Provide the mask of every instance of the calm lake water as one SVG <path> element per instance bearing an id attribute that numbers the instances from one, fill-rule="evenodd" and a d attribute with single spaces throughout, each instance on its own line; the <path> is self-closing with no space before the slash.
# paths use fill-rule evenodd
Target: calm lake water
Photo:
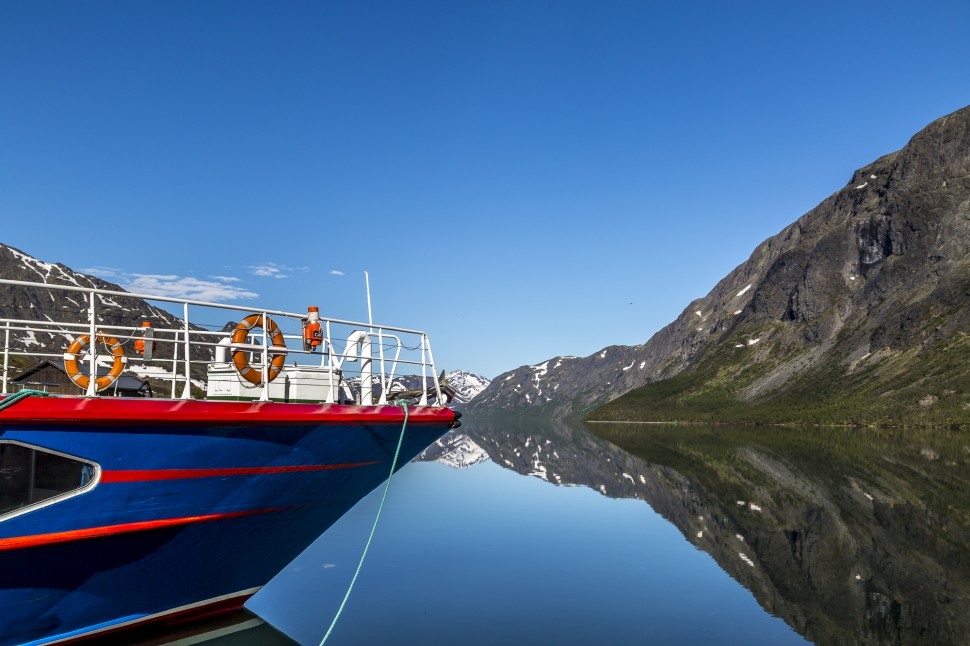
<path id="1" fill-rule="evenodd" d="M 970 630 L 970 436 L 959 432 L 705 428 L 695 426 L 468 423 L 441 453 L 453 463 L 467 463 L 486 453 L 489 459 L 462 468 L 434 462 L 413 462 L 396 474 L 370 554 L 329 644 L 824 644 L 966 643 Z M 381 492 L 377 490 L 353 509 L 250 601 L 247 606 L 299 644 L 318 644 L 338 608 L 355 569 L 377 511 Z M 288 638 L 263 636 L 257 643 L 291 643 Z"/>

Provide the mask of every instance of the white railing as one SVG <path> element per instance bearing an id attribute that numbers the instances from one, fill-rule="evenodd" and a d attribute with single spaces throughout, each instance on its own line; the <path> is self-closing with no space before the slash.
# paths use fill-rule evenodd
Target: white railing
<path id="1" fill-rule="evenodd" d="M 274 356 L 285 354 L 287 366 L 324 366 L 339 378 L 338 386 L 354 373 L 345 365 L 357 362 L 360 385 L 357 399 L 368 404 L 373 402 L 373 383 L 379 386 L 378 404 L 386 403 L 392 395 L 391 388 L 395 375 L 421 373 L 419 404 L 428 405 L 429 396 L 443 403 L 441 386 L 427 334 L 417 330 L 320 316 L 322 339 L 318 349 L 305 349 L 303 329 L 307 321 L 307 314 L 267 309 L 256 310 L 241 306 L 75 286 L 0 279 L 0 296 L 5 285 L 29 288 L 44 292 L 71 292 L 84 294 L 87 306 L 86 316 L 81 308 L 62 320 L 36 320 L 0 318 L 4 333 L 2 393 L 7 394 L 11 387 L 10 358 L 16 356 L 46 358 L 55 363 L 65 359 L 65 349 L 75 338 L 86 335 L 93 341 L 100 335 L 112 337 L 124 344 L 127 365 L 164 366 L 166 379 L 170 384 L 169 398 L 193 399 L 193 381 L 206 374 L 201 367 L 214 364 L 220 345 L 223 349 L 236 331 L 212 331 L 200 322 L 221 312 L 261 315 L 263 321 L 273 321 L 282 331 L 285 347 L 273 346 L 264 327 L 259 333 L 247 335 L 245 343 L 230 344 L 230 351 L 251 353 L 254 368 L 262 371 L 262 381 L 256 399 L 269 400 L 269 368 Z M 179 306 L 182 320 L 167 311 L 153 321 L 151 328 L 107 324 L 104 314 L 119 307 L 111 299 L 121 297 Z M 97 381 L 99 359 L 115 358 L 94 341 L 88 343 L 86 364 L 90 376 L 84 396 L 98 396 Z M 62 338 L 64 343 L 34 351 L 14 338 L 40 333 Z M 171 356 L 149 350 L 145 357 L 133 351 L 133 342 L 140 340 L 152 348 L 169 347 Z M 339 401 L 332 384 L 326 402 Z M 378 356 L 373 357 L 373 342 L 377 343 Z M 362 356 L 365 342 L 370 356 Z M 171 322 L 167 325 L 156 325 L 166 319 Z M 378 370 L 373 370 L 374 359 L 378 362 Z"/>

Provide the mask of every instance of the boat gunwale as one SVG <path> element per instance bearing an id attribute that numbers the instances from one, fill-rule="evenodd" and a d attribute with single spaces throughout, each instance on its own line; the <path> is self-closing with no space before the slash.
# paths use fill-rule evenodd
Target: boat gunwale
<path id="1" fill-rule="evenodd" d="M 0 434 L 11 423 L 26 425 L 58 424 L 87 425 L 117 425 L 133 423 L 150 426 L 195 425 L 236 425 L 241 426 L 346 424 L 377 423 L 382 424 L 401 423 L 405 418 L 404 408 L 394 405 L 367 406 L 343 404 L 323 404 L 250 401 L 184 400 L 101 397 L 28 397 L 0 411 Z M 435 406 L 408 407 L 408 425 L 440 424 L 453 423 L 457 418 L 453 409 Z"/>

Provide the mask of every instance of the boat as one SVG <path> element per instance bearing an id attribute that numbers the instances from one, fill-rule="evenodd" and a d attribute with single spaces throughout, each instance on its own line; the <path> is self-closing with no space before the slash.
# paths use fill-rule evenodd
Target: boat
<path id="1" fill-rule="evenodd" d="M 276 311 L 95 288 L 2 279 L 0 289 L 15 288 L 43 301 L 69 296 L 78 307 L 55 317 L 48 312 L 30 317 L 0 319 L 4 340 L 0 443 L 0 644 L 58 644 L 103 639 L 152 624 L 168 624 L 235 610 L 363 497 L 387 480 L 394 463 L 398 468 L 459 423 L 460 413 L 447 407 L 449 390 L 437 372 L 428 335 L 422 331 L 323 317 L 315 306 L 304 312 Z M 63 379 L 34 383 L 15 380 L 11 363 L 28 355 L 63 369 Z M 143 321 L 118 321 L 118 302 L 136 297 L 157 305 Z M 117 390 L 122 374 L 152 380 L 154 389 Z M 394 389 L 404 375 L 412 385 L 404 399 Z M 240 320 L 215 330 L 211 321 Z M 177 310 L 181 318 L 161 314 Z"/>

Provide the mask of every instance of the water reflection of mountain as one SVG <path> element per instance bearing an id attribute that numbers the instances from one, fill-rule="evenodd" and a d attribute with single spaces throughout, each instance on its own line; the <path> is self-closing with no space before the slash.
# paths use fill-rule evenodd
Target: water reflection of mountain
<path id="1" fill-rule="evenodd" d="M 457 431 L 451 431 L 436 441 L 415 458 L 416 461 L 432 461 L 456 468 L 466 468 L 490 459 L 488 453 L 471 439 L 467 434 Z"/>
<path id="2" fill-rule="evenodd" d="M 922 430 L 794 429 L 746 429 L 597 424 L 589 432 L 577 425 L 542 423 L 513 425 L 467 424 L 468 435 L 500 465 L 562 485 L 586 485 L 611 497 L 642 499 L 673 524 L 693 543 L 711 555 L 730 575 L 748 588 L 767 611 L 786 620 L 800 634 L 820 644 L 964 644 L 970 629 L 970 437 L 962 433 Z"/>

